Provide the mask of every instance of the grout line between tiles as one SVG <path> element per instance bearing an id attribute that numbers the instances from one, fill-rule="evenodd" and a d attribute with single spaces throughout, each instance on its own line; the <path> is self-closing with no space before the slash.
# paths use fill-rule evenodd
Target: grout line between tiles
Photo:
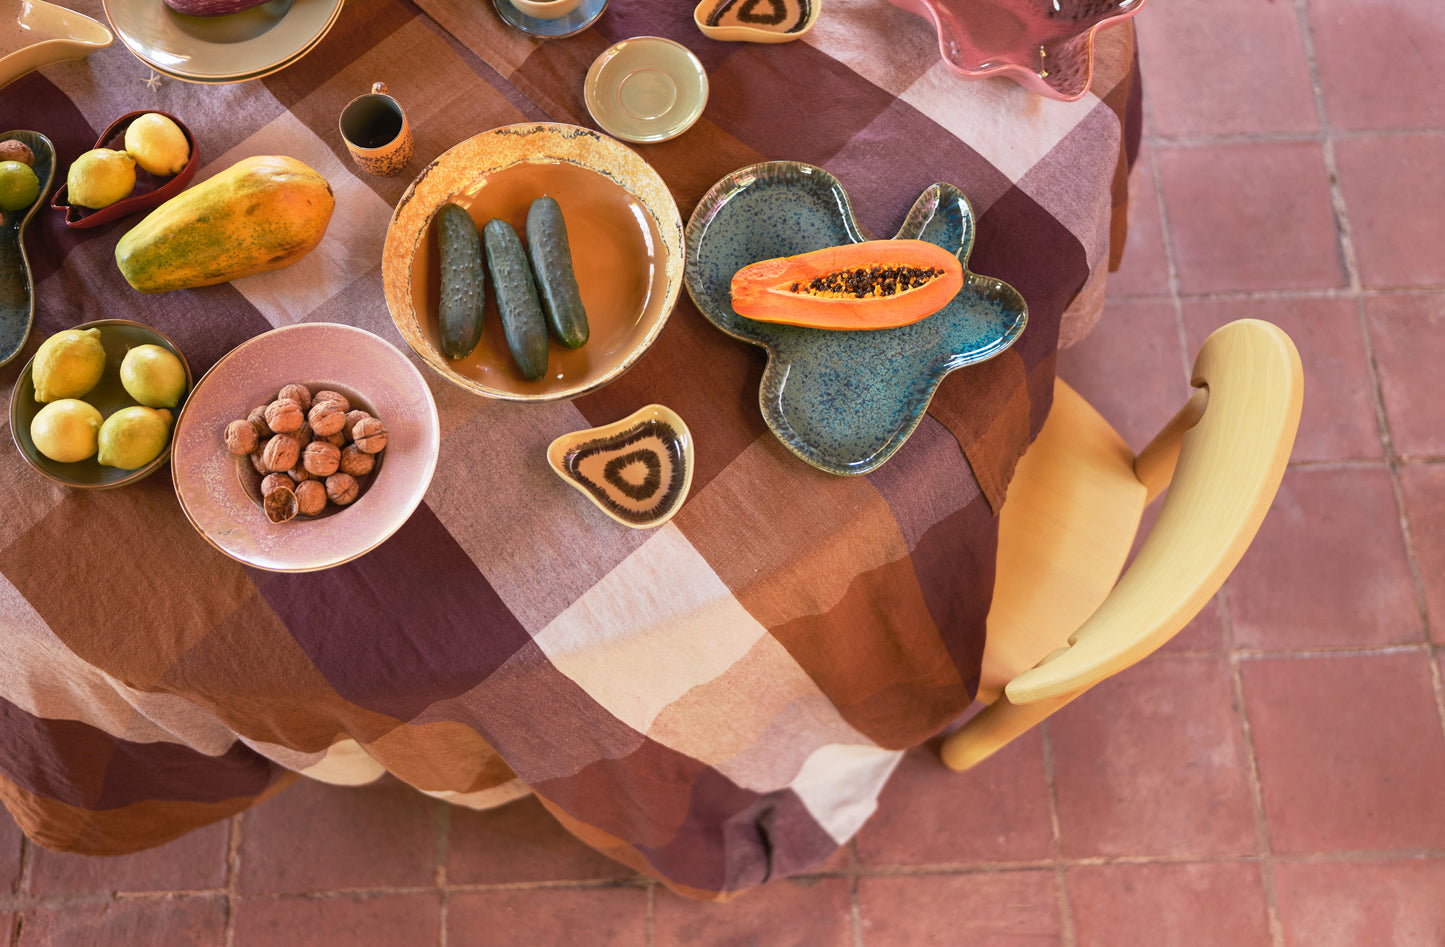
<path id="1" fill-rule="evenodd" d="M 232 816 L 228 824 L 226 859 L 223 881 L 223 889 L 225 893 L 224 908 L 223 943 L 226 947 L 235 947 L 235 923 L 238 904 L 238 893 L 240 866 L 240 850 L 244 812 Z"/>
<path id="2" fill-rule="evenodd" d="M 1047 718 L 1038 724 L 1041 739 L 1042 761 L 1050 822 L 1051 838 L 1050 845 L 1051 857 L 1048 863 L 1052 865 L 1056 902 L 1059 914 L 1061 947 L 1075 947 L 1077 939 L 1071 903 L 1067 889 L 1066 865 L 1062 856 L 1062 830 L 1058 807 L 1053 747 Z"/>
<path id="3" fill-rule="evenodd" d="M 449 852 L 450 824 L 450 806 L 442 802 L 438 802 L 436 825 L 434 878 L 437 892 L 438 904 L 438 947 L 447 947 L 449 938 L 447 922 L 450 894 L 447 867 Z"/>

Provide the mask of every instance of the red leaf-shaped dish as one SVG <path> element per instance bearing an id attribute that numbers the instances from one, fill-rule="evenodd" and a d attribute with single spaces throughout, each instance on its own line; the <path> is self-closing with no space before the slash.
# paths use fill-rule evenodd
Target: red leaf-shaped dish
<path id="1" fill-rule="evenodd" d="M 174 121 L 184 134 L 190 146 L 190 158 L 183 169 L 173 176 L 165 177 L 153 175 L 137 167 L 135 188 L 129 196 L 104 208 L 90 209 L 68 203 L 67 186 L 63 182 L 52 198 L 51 207 L 65 215 L 66 225 L 72 228 L 88 228 L 110 223 L 124 216 L 154 208 L 182 191 L 194 176 L 199 165 L 199 151 L 193 135 L 181 120 L 162 112 L 156 112 Z M 154 111 L 149 109 L 130 112 L 114 121 L 99 138 L 94 147 L 123 150 L 126 129 L 136 118 Z"/>

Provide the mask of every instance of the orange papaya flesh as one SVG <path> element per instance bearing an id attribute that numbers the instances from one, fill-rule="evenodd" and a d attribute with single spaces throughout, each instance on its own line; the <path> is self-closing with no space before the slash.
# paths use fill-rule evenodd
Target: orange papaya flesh
<path id="1" fill-rule="evenodd" d="M 737 270 L 731 281 L 732 306 L 738 314 L 761 321 L 828 329 L 847 330 L 893 328 L 919 321 L 946 306 L 963 286 L 963 265 L 956 255 L 941 247 L 923 240 L 893 239 L 860 242 L 756 262 Z"/>

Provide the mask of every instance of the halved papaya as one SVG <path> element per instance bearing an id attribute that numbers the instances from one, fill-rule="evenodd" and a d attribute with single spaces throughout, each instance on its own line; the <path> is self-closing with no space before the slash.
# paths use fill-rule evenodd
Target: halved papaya
<path id="1" fill-rule="evenodd" d="M 928 241 L 912 239 L 888 239 L 852 243 L 754 263 L 737 270 L 730 283 L 732 306 L 738 314 L 760 321 L 839 330 L 881 329 L 907 325 L 927 317 L 947 305 L 963 286 L 963 265 L 956 255 Z"/>

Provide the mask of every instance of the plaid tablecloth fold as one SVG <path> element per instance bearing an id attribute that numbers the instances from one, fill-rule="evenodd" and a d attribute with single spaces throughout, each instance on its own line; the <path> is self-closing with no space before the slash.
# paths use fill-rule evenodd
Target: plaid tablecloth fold
<path id="1" fill-rule="evenodd" d="M 405 348 L 383 302 L 379 260 L 390 212 L 414 172 L 455 143 L 492 127 L 536 119 L 592 126 L 581 92 L 586 68 L 611 42 L 634 35 L 666 35 L 693 49 L 708 70 L 712 94 L 702 120 L 675 141 L 635 147 L 670 186 L 685 220 L 714 181 L 753 162 L 783 158 L 824 166 L 842 182 L 866 228 L 888 237 L 921 191 L 937 181 L 961 187 L 979 215 L 971 269 L 1012 283 L 1029 303 L 1029 329 L 1005 355 L 949 375 L 916 433 L 890 462 L 866 477 L 836 478 L 798 461 L 767 432 L 756 405 L 763 354 L 714 330 L 683 295 L 656 346 L 620 381 L 570 403 L 540 406 L 484 401 L 424 370 L 440 409 L 444 442 L 425 502 L 391 541 L 358 560 L 321 573 L 290 575 L 251 570 L 215 552 L 185 521 L 167 470 L 125 490 L 71 492 L 32 473 L 12 446 L 0 453 L 0 797 L 29 836 L 46 847 L 97 854 L 134 852 L 254 805 L 300 774 L 355 785 L 389 774 L 457 805 L 491 806 L 532 791 L 580 839 L 690 896 L 715 899 L 817 865 L 861 826 L 902 750 L 935 734 L 970 705 L 975 692 L 994 569 L 996 515 L 1015 462 L 1048 415 L 1056 350 L 1086 332 L 1100 313 L 1108 270 L 1119 254 L 1140 114 L 1131 26 L 1102 33 L 1095 93 L 1074 104 L 1042 100 L 1006 80 L 965 81 L 942 67 L 929 25 L 881 0 L 833 0 L 806 39 L 780 46 L 713 42 L 697 33 L 689 5 L 666 0 L 614 0 L 591 30 L 545 42 L 512 30 L 481 0 L 350 0 L 335 27 L 309 55 L 270 78 L 228 86 L 158 80 L 119 43 L 82 61 L 49 66 L 0 90 L 0 126 L 44 131 L 67 167 L 116 116 L 144 107 L 182 116 L 200 143 L 202 180 L 249 154 L 291 154 L 328 177 L 338 208 L 321 246 L 291 268 L 202 289 L 145 297 L 124 284 L 111 255 L 128 223 L 71 231 L 47 208 L 26 233 L 37 282 L 37 328 L 25 354 L 0 372 L 7 398 L 27 357 L 47 334 L 100 317 L 132 318 L 177 340 L 198 375 L 245 338 L 294 321 L 350 322 Z M 665 527 L 633 532 L 609 520 L 547 469 L 545 447 L 557 434 L 614 421 L 653 401 L 673 407 L 694 431 L 698 460 L 689 500 Z M 407 175 L 376 179 L 353 168 L 335 126 L 342 105 L 380 80 L 408 108 L 417 152 Z M 74 9 L 104 20 L 100 0 L 69 0 Z"/>

